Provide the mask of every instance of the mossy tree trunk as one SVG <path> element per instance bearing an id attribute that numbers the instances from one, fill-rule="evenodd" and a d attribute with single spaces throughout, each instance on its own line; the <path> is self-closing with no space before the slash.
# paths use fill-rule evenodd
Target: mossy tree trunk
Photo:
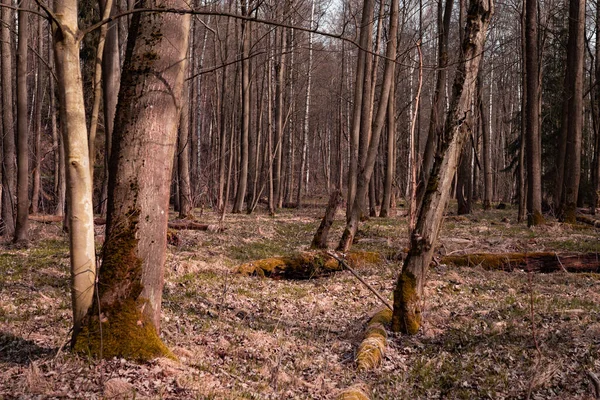
<path id="1" fill-rule="evenodd" d="M 492 0 L 470 0 L 464 36 L 449 109 L 443 134 L 437 138 L 438 144 L 431 173 L 424 193 L 415 228 L 412 232 L 410 250 L 406 258 L 394 292 L 394 308 L 392 322 L 392 330 L 412 334 L 417 332 L 421 323 L 421 300 L 426 273 L 432 258 L 443 216 L 450 194 L 452 181 L 456 170 L 461 149 L 467 136 L 467 130 L 464 124 L 470 111 L 488 26 L 493 10 Z"/>
<path id="2" fill-rule="evenodd" d="M 106 237 L 95 302 L 88 315 L 87 323 L 77 339 L 75 350 L 106 358 L 117 356 L 133 359 L 142 360 L 170 354 L 159 338 L 161 306 L 166 250 L 169 192 L 181 107 L 189 36 L 190 16 L 156 12 L 145 12 L 132 15 L 120 89 L 109 169 L 109 186 Z M 183 0 L 146 0 L 135 3 L 137 8 L 189 8 Z"/>
<path id="3" fill-rule="evenodd" d="M 87 131 L 79 54 L 81 36 L 78 27 L 77 0 L 54 0 L 54 12 L 58 19 L 54 29 L 54 49 L 56 62 L 60 103 L 60 115 L 63 122 L 62 129 L 66 170 L 67 196 L 71 265 L 71 289 L 74 324 L 73 341 L 80 330 L 82 321 L 92 303 L 96 273 L 92 195 L 92 181 L 90 172 Z"/>

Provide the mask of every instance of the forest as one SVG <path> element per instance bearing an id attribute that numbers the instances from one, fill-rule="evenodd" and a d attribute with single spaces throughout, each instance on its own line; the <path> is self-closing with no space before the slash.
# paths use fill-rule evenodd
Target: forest
<path id="1" fill-rule="evenodd" d="M 1 136 L 0 249 L 0 398 L 217 399 L 600 398 L 600 216 L 600 8 L 597 0 L 436 0 L 221 0 L 79 0 L 2 0 L 0 34 Z"/>

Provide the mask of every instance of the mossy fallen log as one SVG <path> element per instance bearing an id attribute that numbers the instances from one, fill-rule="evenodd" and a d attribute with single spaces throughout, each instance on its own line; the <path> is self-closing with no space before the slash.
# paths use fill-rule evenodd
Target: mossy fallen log
<path id="1" fill-rule="evenodd" d="M 370 392 L 368 388 L 365 384 L 357 384 L 343 390 L 336 396 L 335 400 L 369 400 L 369 396 L 368 393 Z"/>
<path id="2" fill-rule="evenodd" d="M 273 278 L 298 279 L 308 279 L 317 278 L 330 275 L 335 272 L 343 270 L 343 266 L 336 258 L 324 251 L 313 251 L 309 252 L 304 252 L 289 256 L 279 257 L 274 257 L 248 262 L 237 267 L 236 272 L 247 275 L 254 275 Z M 382 257 L 379 253 L 369 252 L 352 252 L 347 255 L 346 260 L 355 267 L 367 264 L 375 264 L 382 261 Z"/>
<path id="3" fill-rule="evenodd" d="M 203 224 L 193 221 L 189 220 L 173 220 L 168 223 L 168 228 L 175 230 L 193 230 L 215 232 L 220 232 L 224 230 L 217 225 L 213 225 Z"/>
<path id="4" fill-rule="evenodd" d="M 575 219 L 579 222 L 586 223 L 584 224 L 590 225 L 597 228 L 600 228 L 600 220 L 590 216 L 578 213 Z"/>
<path id="5" fill-rule="evenodd" d="M 368 371 L 376 368 L 382 363 L 387 343 L 387 332 L 385 326 L 391 322 L 392 316 L 392 310 L 385 308 L 376 313 L 368 322 L 364 337 L 357 351 L 356 358 L 357 369 L 360 371 Z"/>
<path id="6" fill-rule="evenodd" d="M 560 271 L 577 272 L 600 272 L 600 254 L 595 253 L 579 254 L 560 254 L 552 252 L 536 252 L 534 253 L 480 253 L 446 256 L 441 259 L 441 264 L 451 264 L 457 266 L 479 266 L 485 269 L 494 270 L 512 271 L 516 269 L 520 269 L 533 272 L 548 273 Z"/>

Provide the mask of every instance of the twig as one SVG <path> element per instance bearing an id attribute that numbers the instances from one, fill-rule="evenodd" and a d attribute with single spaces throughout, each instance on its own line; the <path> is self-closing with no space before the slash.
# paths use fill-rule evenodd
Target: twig
<path id="1" fill-rule="evenodd" d="M 567 269 L 565 267 L 562 263 L 557 253 L 555 253 L 555 255 L 560 266 L 563 272 L 568 273 Z"/>
<path id="2" fill-rule="evenodd" d="M 358 275 L 356 271 L 347 264 L 344 259 L 339 258 L 338 256 L 331 252 L 327 252 L 327 254 L 337 260 L 342 266 L 348 270 L 362 283 L 387 307 L 391 310 L 393 310 L 393 308 L 383 297 L 379 292 L 370 285 L 362 278 Z"/>
<path id="3" fill-rule="evenodd" d="M 591 371 L 587 370 L 586 373 L 587 377 L 591 380 L 594 387 L 595 395 L 595 399 L 600 399 L 600 380 L 596 374 Z"/>

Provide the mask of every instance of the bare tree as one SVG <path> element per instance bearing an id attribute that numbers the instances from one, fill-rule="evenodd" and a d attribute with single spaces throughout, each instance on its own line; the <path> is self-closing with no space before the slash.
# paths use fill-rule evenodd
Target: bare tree
<path id="1" fill-rule="evenodd" d="M 27 85 L 29 28 L 30 24 L 28 20 L 29 13 L 21 9 L 18 13 L 18 37 L 17 60 L 17 139 L 16 143 L 17 153 L 17 214 L 15 230 L 14 242 L 22 242 L 28 240 L 29 189 L 29 161 L 28 130 L 28 90 Z M 29 5 L 29 0 L 24 0 L 21 4 L 22 9 L 27 9 Z"/>
<path id="2" fill-rule="evenodd" d="M 464 124 L 469 115 L 473 98 L 488 25 L 493 11 L 493 3 L 489 0 L 470 0 L 466 25 L 449 109 L 443 134 L 440 136 L 432 169 L 427 185 L 423 189 L 425 193 L 420 207 L 416 226 L 411 235 L 411 246 L 394 291 L 394 306 L 392 324 L 392 330 L 413 334 L 417 332 L 421 323 L 421 301 L 427 270 L 432 259 L 447 202 L 450 194 L 453 177 L 456 170 L 461 149 L 467 135 Z"/>
<path id="3" fill-rule="evenodd" d="M 15 134 L 13 107 L 12 74 L 12 66 L 13 52 L 11 44 L 10 30 L 13 25 L 13 12 L 11 8 L 7 7 L 1 7 L 2 23 L 0 27 L 1 53 L 1 63 L 2 111 L 3 144 L 2 171 L 2 207 L 1 211 L 2 223 L 1 233 L 13 238 L 15 227 L 16 187 L 16 157 Z M 8 5 L 12 4 L 11 0 L 4 0 L 3 4 Z"/>

